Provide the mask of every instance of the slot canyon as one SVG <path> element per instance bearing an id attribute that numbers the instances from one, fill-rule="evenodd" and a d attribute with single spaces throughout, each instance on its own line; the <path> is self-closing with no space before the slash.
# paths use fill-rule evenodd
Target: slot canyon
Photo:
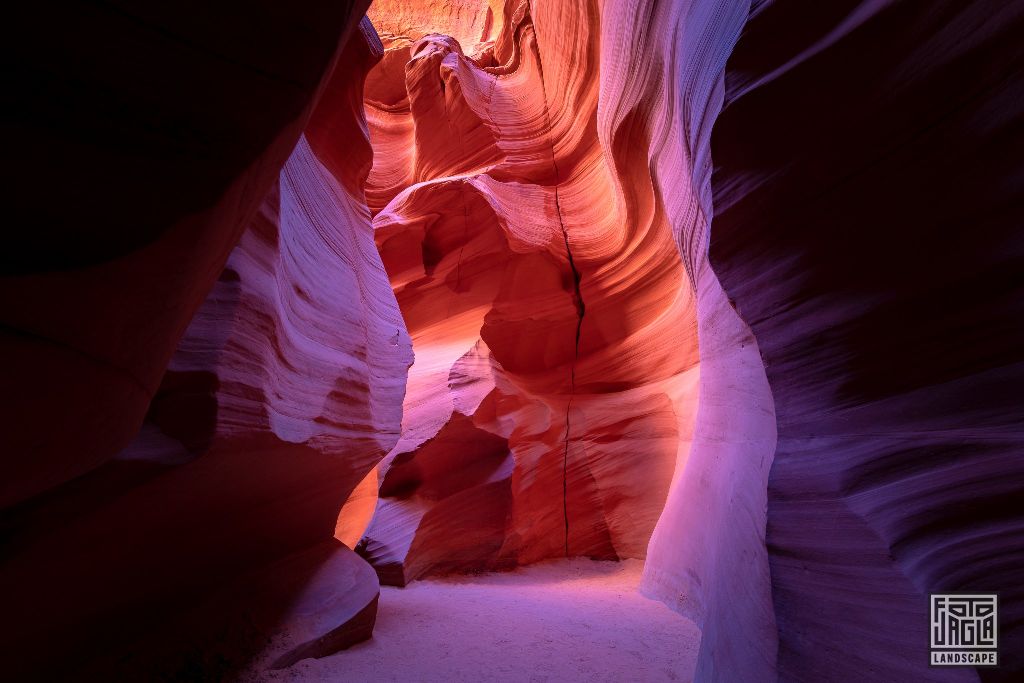
<path id="1" fill-rule="evenodd" d="M 6 121 L 9 227 L 0 280 L 3 409 L 0 490 L 3 681 L 667 681 L 736 682 L 915 681 L 1008 683 L 1024 679 L 1024 1 L 1014 0 L 379 0 L 178 3 L 117 0 L 15 11 Z M 997 595 L 998 666 L 935 666 L 935 595 Z"/>

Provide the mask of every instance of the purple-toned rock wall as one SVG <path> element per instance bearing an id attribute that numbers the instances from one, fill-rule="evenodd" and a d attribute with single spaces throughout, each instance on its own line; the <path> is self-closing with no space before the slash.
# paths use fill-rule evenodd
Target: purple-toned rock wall
<path id="1" fill-rule="evenodd" d="M 1021 229 L 1024 86 L 1023 3 L 940 1 L 924 3 L 790 1 L 755 6 L 725 70 L 726 100 L 712 137 L 714 209 L 709 257 L 727 293 L 758 342 L 775 404 L 779 440 L 768 486 L 767 542 L 779 639 L 780 680 L 975 680 L 974 669 L 928 667 L 928 593 L 933 592 L 999 592 L 1001 669 L 981 671 L 982 680 L 1020 680 L 1024 659 L 1024 239 Z"/>
<path id="2" fill-rule="evenodd" d="M 333 537 L 339 511 L 354 489 L 397 440 L 411 345 L 375 244 L 362 188 L 372 159 L 361 103 L 363 79 L 383 50 L 361 7 L 342 4 L 329 17 L 297 7 L 287 30 L 287 16 L 253 10 L 253 25 L 226 26 L 220 53 L 202 52 L 194 34 L 176 34 L 177 41 L 193 44 L 175 79 L 163 73 L 178 53 L 159 41 L 135 58 L 175 86 L 153 105 L 161 113 L 177 111 L 177 98 L 220 78 L 226 94 L 241 87 L 245 98 L 192 102 L 200 119 L 244 120 L 254 131 L 200 130 L 220 156 L 179 159 L 160 202 L 144 211 L 134 204 L 137 183 L 158 182 L 141 167 L 107 168 L 120 148 L 111 141 L 97 149 L 97 172 L 108 182 L 124 179 L 125 204 L 109 203 L 110 224 L 83 210 L 82 226 L 116 231 L 119 221 L 138 220 L 140 246 L 111 235 L 98 235 L 94 251 L 109 237 L 122 254 L 53 251 L 43 264 L 25 243 L 19 273 L 3 278 L 5 397 L 3 462 L 5 495 L 2 516 L 0 651 L 10 680 L 220 680 L 247 666 L 280 666 L 307 656 L 323 656 L 371 635 L 376 613 L 378 578 L 367 563 Z M 258 132 L 270 146 L 249 170 L 233 169 L 232 140 Z M 245 35 L 278 30 L 263 54 L 278 71 L 253 77 Z M 130 109 L 121 144 L 147 151 L 133 136 L 151 123 Z M 135 32 L 122 26 L 117 39 L 145 43 L 155 28 L 136 17 Z M 115 89 L 123 99 L 151 96 L 146 85 L 120 82 Z M 116 80 L 118 73 L 82 65 L 77 76 Z M 242 173 L 233 186 L 218 188 L 209 175 Z M 192 204 L 200 190 L 217 204 L 208 214 Z M 187 214 L 183 224 L 164 224 L 170 210 Z M 78 129 L 50 131 L 68 137 L 97 123 L 86 119 Z M 300 62 L 293 74 L 277 47 Z M 181 155 L 186 148 L 172 138 L 161 143 Z M 304 20 L 330 22 L 303 30 Z M 97 262 L 65 264 L 64 256 Z M 266 104 L 257 114 L 237 109 Z M 100 24 L 119 22 L 101 12 Z M 235 72 L 254 78 L 262 90 Z"/>

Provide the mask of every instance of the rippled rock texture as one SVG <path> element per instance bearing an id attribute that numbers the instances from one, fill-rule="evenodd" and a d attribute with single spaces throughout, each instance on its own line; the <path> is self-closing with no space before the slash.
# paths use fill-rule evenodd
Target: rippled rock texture
<path id="1" fill-rule="evenodd" d="M 644 590 L 692 617 L 704 630 L 698 676 L 708 680 L 772 680 L 777 645 L 764 534 L 767 479 L 775 444 L 774 408 L 755 341 L 722 292 L 706 258 L 708 220 L 712 213 L 708 140 L 721 101 L 723 65 L 747 17 L 747 6 L 724 3 L 560 3 L 557 7 L 509 1 L 494 41 L 483 34 L 468 47 L 442 35 L 416 36 L 403 27 L 389 30 L 383 13 L 386 55 L 368 78 L 365 103 L 376 157 L 366 189 L 380 248 L 412 337 L 417 360 L 411 370 L 400 443 L 379 470 L 380 502 L 361 549 L 385 581 L 400 584 L 433 571 L 501 567 L 565 553 L 623 557 L 648 553 Z M 467 18 L 435 15 L 432 31 L 466 34 Z"/>
<path id="2" fill-rule="evenodd" d="M 695 298 L 673 240 L 670 221 L 650 175 L 648 148 L 654 122 L 623 104 L 616 116 L 601 115 L 604 60 L 599 12 L 588 3 L 536 4 L 510 1 L 499 15 L 486 3 L 477 3 L 483 19 L 456 9 L 433 15 L 427 36 L 409 32 L 412 21 L 378 8 L 386 55 L 367 79 L 366 102 L 375 159 L 367 187 L 376 238 L 417 355 L 409 376 L 401 440 L 380 468 L 380 503 L 360 548 L 387 581 L 401 584 L 432 572 L 509 567 L 550 557 L 582 555 L 605 559 L 642 557 L 666 498 L 677 462 L 688 448 L 696 400 L 697 364 Z M 445 33 L 472 37 L 468 47 Z M 479 24 L 500 31 L 475 33 Z"/>
<path id="3" fill-rule="evenodd" d="M 1021 148 L 1024 61 L 1022 3 L 715 0 L 384 0 L 356 2 L 157 7 L 126 1 L 11 18 L 27 39 L 12 84 L 9 214 L 19 222 L 0 258 L 3 456 L 0 462 L 2 652 L 11 680 L 199 680 L 251 674 L 340 650 L 372 634 L 380 581 L 401 585 L 433 574 L 502 569 L 555 557 L 645 558 L 642 591 L 690 617 L 701 629 L 696 681 L 1019 680 L 1024 662 L 1024 462 L 1021 458 L 1024 327 Z M 1001 669 L 928 668 L 928 592 L 999 592 Z"/>
<path id="4" fill-rule="evenodd" d="M 756 7 L 727 65 L 725 106 L 715 125 L 711 148 L 715 166 L 710 259 L 732 301 L 757 338 L 775 403 L 779 438 L 768 489 L 767 538 L 779 639 L 779 676 L 783 680 L 978 680 L 1020 680 L 1024 663 L 1024 460 L 1022 451 L 1024 355 L 1024 239 L 1020 217 L 1024 186 L 1020 172 L 1024 94 L 1021 2 L 821 3 L 790 1 Z M 1001 669 L 927 667 L 929 592 L 999 592 Z"/>
<path id="5" fill-rule="evenodd" d="M 4 512 L 4 651 L 15 680 L 52 680 L 68 674 L 78 680 L 215 679 L 246 666 L 284 666 L 302 657 L 325 655 L 371 635 L 379 585 L 372 567 L 333 537 L 339 508 L 398 439 L 405 379 L 412 357 L 409 339 L 371 233 L 363 186 L 372 158 L 362 113 L 362 80 L 383 51 L 362 7 L 343 6 L 332 26 L 323 60 L 261 95 L 275 101 L 270 110 L 288 101 L 297 120 L 267 123 L 269 149 L 229 188 L 203 187 L 212 198 L 225 191 L 207 224 L 205 214 L 189 214 L 186 228 L 162 223 L 164 215 L 141 212 L 135 218 L 153 229 L 152 244 L 70 271 L 51 260 L 53 270 L 5 278 L 5 289 L 19 288 L 38 303 L 53 291 L 67 298 L 55 307 L 30 308 L 26 301 L 4 298 L 39 327 L 58 324 L 79 343 L 100 345 L 123 365 L 101 362 L 81 348 L 44 341 L 36 331 L 7 336 L 18 342 L 7 351 L 19 381 L 36 358 L 38 390 L 27 396 L 35 423 L 11 423 L 15 444 L 24 432 L 33 438 L 32 459 L 4 466 L 22 468 L 22 477 L 3 479 L 16 499 L 92 467 L 87 474 Z M 38 369 L 68 372 L 66 386 L 88 388 L 90 399 L 74 389 L 62 396 L 39 380 Z M 192 200 L 187 184 L 165 188 L 169 198 L 159 206 Z M 199 55 L 179 69 L 213 70 L 220 57 Z M 60 411 L 70 419 L 40 430 L 38 419 Z M 76 423 L 97 409 L 117 422 Z M 143 56 L 156 63 L 168 58 L 161 43 Z M 215 111 L 220 117 L 244 119 L 251 111 Z M 282 17 L 260 16 L 269 31 Z M 117 451 L 130 426 L 136 438 Z M 122 96 L 149 94 L 122 85 Z M 308 90 L 298 89 L 300 74 L 311 81 Z M 117 378 L 132 378 L 130 393 Z M 255 127 L 269 111 L 246 122 Z"/>
<path id="6" fill-rule="evenodd" d="M 185 6 L 151 7 L 149 3 L 129 2 L 69 8 L 53 18 L 33 9 L 11 17 L 25 42 L 12 83 L 10 146 L 10 220 L 20 224 L 3 249 L 2 344 L 7 369 L 0 378 L 5 403 L 6 452 L 33 454 L 2 459 L 0 505 L 12 505 L 86 472 L 113 456 L 133 439 L 180 338 L 287 159 L 309 117 L 312 104 L 340 45 L 358 22 L 366 3 L 338 2 L 327 8 L 304 2 L 292 8 L 253 7 L 234 1 L 204 11 L 205 21 L 196 21 Z"/>

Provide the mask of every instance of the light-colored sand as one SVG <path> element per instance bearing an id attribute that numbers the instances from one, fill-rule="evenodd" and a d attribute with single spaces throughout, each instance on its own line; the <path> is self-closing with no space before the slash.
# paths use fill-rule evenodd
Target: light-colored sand
<path id="1" fill-rule="evenodd" d="M 544 682 L 583 681 L 691 681 L 700 631 L 691 621 L 636 593 L 643 564 L 639 561 L 599 562 L 579 559 L 543 563 L 508 573 L 478 575 L 416 582 L 404 589 L 382 587 L 374 638 L 336 655 L 318 660 L 304 660 L 287 670 L 267 673 L 263 681 L 391 681 L 414 682 L 500 681 Z"/>

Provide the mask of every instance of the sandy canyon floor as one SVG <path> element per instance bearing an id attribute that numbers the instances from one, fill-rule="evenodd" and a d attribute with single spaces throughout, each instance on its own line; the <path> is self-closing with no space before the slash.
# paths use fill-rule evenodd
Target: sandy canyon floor
<path id="1" fill-rule="evenodd" d="M 643 566 L 641 561 L 603 562 L 575 559 L 538 564 L 511 572 L 454 577 L 416 582 L 405 588 L 382 587 L 374 638 L 328 658 L 303 661 L 286 670 L 267 673 L 259 681 L 421 681 L 425 682 L 488 681 L 556 682 L 569 681 L 691 681 L 700 633 L 694 623 L 636 592 Z"/>

